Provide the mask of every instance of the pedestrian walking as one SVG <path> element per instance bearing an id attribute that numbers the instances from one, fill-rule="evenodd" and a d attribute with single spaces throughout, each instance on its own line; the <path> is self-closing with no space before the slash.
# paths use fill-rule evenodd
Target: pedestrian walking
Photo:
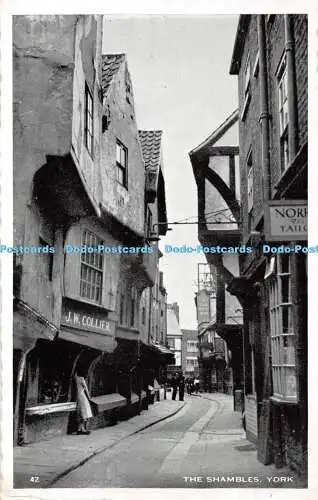
<path id="1" fill-rule="evenodd" d="M 87 385 L 85 379 L 80 372 L 75 373 L 75 378 L 77 397 L 77 417 L 78 421 L 77 434 L 90 434 L 90 431 L 88 429 L 88 421 L 93 415 L 90 403 L 90 397 Z"/>
<path id="2" fill-rule="evenodd" d="M 182 373 L 181 373 L 179 377 L 178 385 L 179 389 L 179 400 L 182 401 L 184 400 L 185 382 L 185 379 Z"/>
<path id="3" fill-rule="evenodd" d="M 172 391 L 172 400 L 175 400 L 177 395 L 178 387 L 178 382 L 176 374 L 175 376 L 174 374 L 171 381 Z"/>
<path id="4" fill-rule="evenodd" d="M 194 380 L 194 389 L 196 394 L 198 394 L 200 386 L 200 380 L 196 378 Z"/>
<path id="5" fill-rule="evenodd" d="M 189 390 L 190 396 L 194 391 L 194 378 L 192 377 L 190 377 L 189 382 Z"/>
<path id="6" fill-rule="evenodd" d="M 187 394 L 190 395 L 191 393 L 190 379 L 191 378 L 187 377 L 185 382 L 187 391 Z"/>

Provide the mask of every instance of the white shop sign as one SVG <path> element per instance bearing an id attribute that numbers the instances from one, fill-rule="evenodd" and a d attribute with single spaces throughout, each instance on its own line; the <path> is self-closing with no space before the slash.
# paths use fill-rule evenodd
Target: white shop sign
<path id="1" fill-rule="evenodd" d="M 268 202 L 265 213 L 265 237 L 267 241 L 290 241 L 307 240 L 308 235 L 307 232 L 307 216 L 308 212 L 306 200 L 274 200 Z"/>

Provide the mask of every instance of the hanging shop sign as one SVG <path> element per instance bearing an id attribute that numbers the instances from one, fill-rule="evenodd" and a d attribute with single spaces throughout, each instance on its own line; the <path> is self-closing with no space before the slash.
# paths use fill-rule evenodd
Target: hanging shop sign
<path id="1" fill-rule="evenodd" d="M 308 212 L 307 205 L 307 200 L 274 200 L 268 202 L 265 212 L 265 237 L 267 241 L 290 241 L 307 240 L 308 236 L 307 223 L 307 216 Z"/>

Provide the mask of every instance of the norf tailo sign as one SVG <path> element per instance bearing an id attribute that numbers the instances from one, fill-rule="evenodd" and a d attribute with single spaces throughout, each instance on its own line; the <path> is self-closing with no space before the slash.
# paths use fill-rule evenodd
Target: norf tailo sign
<path id="1" fill-rule="evenodd" d="M 279 200 L 269 202 L 267 208 L 266 221 L 266 237 L 267 241 L 282 241 L 307 240 L 307 201 L 293 200 Z"/>

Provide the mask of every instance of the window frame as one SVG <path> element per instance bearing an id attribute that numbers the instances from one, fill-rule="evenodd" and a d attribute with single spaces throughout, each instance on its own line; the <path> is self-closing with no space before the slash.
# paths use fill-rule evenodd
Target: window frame
<path id="1" fill-rule="evenodd" d="M 116 139 L 116 179 L 118 183 L 128 190 L 128 148 L 118 139 Z M 124 155 L 124 165 L 122 162 L 122 152 Z M 119 173 L 120 175 L 121 173 L 122 179 L 121 180 Z"/>
<path id="2" fill-rule="evenodd" d="M 188 354 L 189 353 L 197 353 L 198 351 L 198 342 L 195 340 L 187 340 L 186 349 Z"/>
<path id="3" fill-rule="evenodd" d="M 271 365 L 273 384 L 273 398 L 283 401 L 297 403 L 299 398 L 297 375 L 296 340 L 294 317 L 294 306 L 292 298 L 292 288 L 291 259 L 289 254 L 282 254 L 275 256 L 275 269 L 267 272 L 268 277 L 265 281 L 267 285 L 269 301 L 269 318 L 272 362 Z M 273 268 L 273 258 L 268 265 Z"/>
<path id="4" fill-rule="evenodd" d="M 250 52 L 248 52 L 247 55 L 244 69 L 243 78 L 243 98 L 244 100 L 243 107 L 241 115 L 241 121 L 244 121 L 246 116 L 249 105 L 251 98 L 251 78 L 252 74 L 251 65 L 251 61 Z"/>
<path id="5" fill-rule="evenodd" d="M 85 85 L 84 118 L 84 140 L 86 148 L 92 158 L 93 158 L 94 154 L 94 103 L 93 94 L 88 85 L 85 81 Z M 91 111 L 89 108 L 89 101 L 91 104 Z M 91 140 L 89 144 L 88 138 Z"/>
<path id="6" fill-rule="evenodd" d="M 249 92 L 250 92 L 251 78 L 251 62 L 250 53 L 248 52 L 246 59 L 244 70 L 244 96 L 246 97 Z"/>
<path id="7" fill-rule="evenodd" d="M 104 263 L 104 256 L 102 253 L 92 252 L 93 253 L 86 252 L 80 253 L 80 285 L 79 296 L 85 300 L 89 301 L 95 304 L 101 304 L 103 296 Z M 94 247 L 100 245 L 104 245 L 104 241 L 95 233 L 85 228 L 82 233 L 82 245 Z M 84 274 L 86 275 L 86 279 L 83 278 Z M 96 282 L 96 278 L 99 277 Z"/>
<path id="8" fill-rule="evenodd" d="M 279 126 L 280 148 L 280 153 L 281 171 L 284 172 L 288 167 L 290 158 L 289 157 L 289 144 L 288 146 L 289 128 L 288 93 L 287 57 L 285 52 L 284 52 L 277 69 L 276 75 L 277 81 L 277 98 L 278 116 Z"/>
<path id="9" fill-rule="evenodd" d="M 254 201 L 254 173 L 253 156 L 252 149 L 250 148 L 246 158 L 247 178 L 247 197 L 248 213 L 250 214 L 251 210 L 253 209 Z"/>

